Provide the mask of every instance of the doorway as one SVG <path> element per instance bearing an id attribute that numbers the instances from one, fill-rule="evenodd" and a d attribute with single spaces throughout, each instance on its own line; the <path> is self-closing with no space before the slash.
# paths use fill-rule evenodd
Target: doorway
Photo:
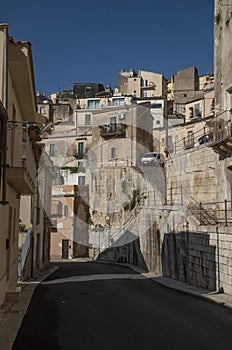
<path id="1" fill-rule="evenodd" d="M 69 257 L 69 240 L 65 239 L 62 239 L 62 259 L 68 259 Z"/>

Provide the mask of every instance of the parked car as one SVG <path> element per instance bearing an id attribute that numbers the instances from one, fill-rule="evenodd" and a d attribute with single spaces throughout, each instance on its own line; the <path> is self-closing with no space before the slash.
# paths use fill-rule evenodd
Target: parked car
<path id="1" fill-rule="evenodd" d="M 203 135 L 200 137 L 198 139 L 199 144 L 203 144 L 209 142 L 210 140 L 210 138 L 208 134 L 204 134 L 206 135 Z"/>
<path id="2" fill-rule="evenodd" d="M 141 157 L 141 163 L 144 165 L 151 165 L 164 166 L 164 159 L 163 155 L 157 152 L 149 152 L 145 154 Z"/>

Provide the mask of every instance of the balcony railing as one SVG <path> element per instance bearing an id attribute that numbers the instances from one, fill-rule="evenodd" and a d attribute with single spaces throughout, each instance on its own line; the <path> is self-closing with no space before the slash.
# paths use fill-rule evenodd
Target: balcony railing
<path id="1" fill-rule="evenodd" d="M 81 166 L 76 166 L 78 167 L 72 166 L 64 166 L 60 169 L 62 170 L 66 170 L 70 171 L 71 174 L 76 173 L 85 173 L 85 167 Z"/>
<path id="2" fill-rule="evenodd" d="M 114 138 L 112 137 L 119 138 L 125 138 L 126 136 L 126 131 L 127 125 L 125 124 L 119 123 L 121 124 L 113 123 L 112 124 L 101 126 L 100 127 L 100 133 L 101 137 L 106 138 Z"/>
<path id="3" fill-rule="evenodd" d="M 204 127 L 195 132 L 192 132 L 191 134 L 184 138 L 175 142 L 173 152 L 176 153 L 183 152 L 181 151 L 186 150 L 200 146 L 205 146 L 213 148 L 217 152 L 227 152 L 232 153 L 232 122 L 223 118 L 219 116 L 219 117 L 211 119 L 207 121 Z M 172 152 L 171 150 L 168 151 Z"/>

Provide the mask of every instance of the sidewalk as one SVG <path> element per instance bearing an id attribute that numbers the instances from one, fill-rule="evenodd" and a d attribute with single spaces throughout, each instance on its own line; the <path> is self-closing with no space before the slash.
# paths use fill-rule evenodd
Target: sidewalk
<path id="1" fill-rule="evenodd" d="M 6 302 L 0 308 L 0 350 L 10 350 L 16 337 L 22 321 L 33 295 L 35 289 L 42 281 L 56 270 L 59 266 L 52 266 L 47 269 L 45 274 L 35 279 L 23 282 L 22 287 L 22 293 L 21 300 L 16 302 Z M 153 272 L 145 272 L 138 267 L 130 264 L 123 264 L 119 263 L 117 265 L 126 266 L 139 273 L 145 278 L 151 279 L 165 286 L 179 291 L 185 293 L 217 303 L 232 309 L 232 295 L 225 294 L 214 292 L 210 292 L 204 289 L 195 287 L 166 277 L 157 277 Z M 85 261 L 84 259 L 76 259 L 72 262 L 80 262 Z M 110 262 L 100 262 L 103 263 L 112 263 Z"/>
<path id="2" fill-rule="evenodd" d="M 57 266 L 51 266 L 46 270 L 44 274 L 32 280 L 27 281 L 22 283 L 21 288 L 22 286 L 21 299 L 16 302 L 8 301 L 3 304 L 0 308 L 0 350 L 10 350 L 16 337 L 22 321 L 24 316 L 26 312 L 36 287 L 46 278 L 58 268 Z"/>

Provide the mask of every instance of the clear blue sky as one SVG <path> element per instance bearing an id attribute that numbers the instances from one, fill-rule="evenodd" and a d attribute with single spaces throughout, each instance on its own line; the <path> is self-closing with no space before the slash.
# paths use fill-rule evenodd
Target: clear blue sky
<path id="1" fill-rule="evenodd" d="M 71 89 L 74 82 L 98 82 L 115 87 L 118 80 L 118 72 L 122 69 L 142 69 L 164 74 L 166 78 L 176 74 L 178 70 L 195 65 L 200 74 L 213 72 L 213 0 L 196 0 L 192 1 L 182 0 L 119 0 L 115 1 L 97 0 L 82 1 L 78 0 L 60 1 L 42 0 L 8 0 L 1 3 L 0 22 L 9 24 L 9 34 L 16 40 L 24 40 L 32 43 L 36 89 L 49 94 L 54 91 L 60 91 L 66 88 Z"/>

